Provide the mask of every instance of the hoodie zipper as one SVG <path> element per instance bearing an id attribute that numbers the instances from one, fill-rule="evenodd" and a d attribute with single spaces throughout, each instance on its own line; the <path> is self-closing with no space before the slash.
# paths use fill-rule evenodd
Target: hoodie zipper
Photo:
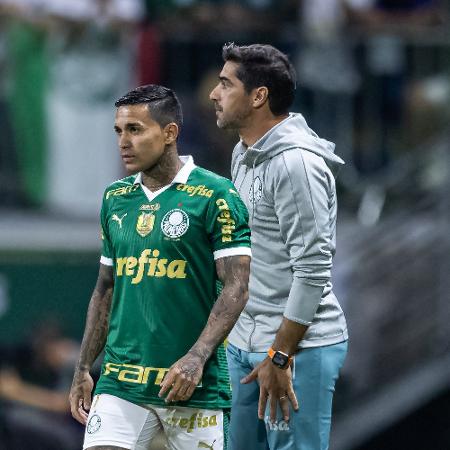
<path id="1" fill-rule="evenodd" d="M 256 322 L 253 316 L 247 311 L 244 312 L 249 316 L 253 323 L 253 326 L 248 338 L 248 343 L 247 341 L 249 352 L 252 352 L 252 338 L 254 333 L 256 329 Z M 244 173 L 241 180 L 239 185 L 237 189 L 240 195 L 241 193 L 241 189 L 246 177 L 249 170 L 248 166 L 244 165 Z M 253 176 L 252 187 L 254 183 L 254 168 L 255 164 L 253 165 L 252 178 Z M 252 210 L 252 221 L 253 223 L 254 207 L 254 202 L 250 202 L 252 203 L 253 212 Z M 241 161 L 240 160 L 239 165 L 243 165 Z M 238 172 L 239 174 L 239 169 Z"/>

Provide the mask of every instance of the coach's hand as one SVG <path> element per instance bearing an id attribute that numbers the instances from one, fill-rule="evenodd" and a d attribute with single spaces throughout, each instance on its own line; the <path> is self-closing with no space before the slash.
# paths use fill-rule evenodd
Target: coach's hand
<path id="1" fill-rule="evenodd" d="M 91 404 L 92 392 L 94 384 L 91 376 L 88 371 L 76 370 L 69 396 L 72 416 L 78 421 L 84 425 L 86 425 L 88 416 L 88 411 L 90 410 Z"/>
<path id="2" fill-rule="evenodd" d="M 191 397 L 195 389 L 199 383 L 202 377 L 204 364 L 201 359 L 196 354 L 188 353 L 171 366 L 162 383 L 159 393 L 159 397 L 163 397 L 167 393 L 166 402 L 186 401 Z"/>
<path id="3" fill-rule="evenodd" d="M 258 379 L 260 387 L 260 394 L 258 408 L 258 415 L 259 419 L 264 419 L 267 401 L 269 400 L 270 408 L 270 420 L 275 423 L 276 419 L 277 405 L 279 404 L 285 421 L 289 421 L 289 401 L 296 412 L 298 409 L 298 402 L 292 384 L 292 375 L 291 368 L 284 370 L 277 367 L 267 357 L 263 362 L 256 366 L 250 374 L 240 380 L 244 385 Z"/>

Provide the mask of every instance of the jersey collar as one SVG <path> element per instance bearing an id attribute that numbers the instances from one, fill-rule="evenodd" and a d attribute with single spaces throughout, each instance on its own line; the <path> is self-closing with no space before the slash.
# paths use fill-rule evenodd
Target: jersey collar
<path id="1" fill-rule="evenodd" d="M 180 160 L 184 163 L 183 167 L 181 168 L 172 181 L 169 186 L 176 183 L 186 184 L 187 180 L 188 180 L 189 176 L 196 166 L 191 155 L 187 155 L 185 156 L 180 156 Z M 139 172 L 136 177 L 133 184 L 142 184 L 142 172 Z"/>

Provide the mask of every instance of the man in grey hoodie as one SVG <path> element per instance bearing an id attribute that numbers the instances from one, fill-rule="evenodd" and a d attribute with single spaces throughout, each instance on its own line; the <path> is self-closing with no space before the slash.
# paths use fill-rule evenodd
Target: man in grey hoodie
<path id="1" fill-rule="evenodd" d="M 343 161 L 334 154 L 334 144 L 318 137 L 307 125 L 301 114 L 289 113 L 295 94 L 295 72 L 286 55 L 271 46 L 257 44 L 246 46 L 228 44 L 223 47 L 224 65 L 219 77 L 219 82 L 210 95 L 216 109 L 217 125 L 221 128 L 238 130 L 240 139 L 232 155 L 232 178 L 250 213 L 252 255 L 248 302 L 230 335 L 227 352 L 233 396 L 230 430 L 229 450 L 288 450 L 328 450 L 334 387 L 347 351 L 347 326 L 342 310 L 332 290 L 331 277 L 332 258 L 335 252 L 335 235 L 337 204 L 334 174 Z"/>

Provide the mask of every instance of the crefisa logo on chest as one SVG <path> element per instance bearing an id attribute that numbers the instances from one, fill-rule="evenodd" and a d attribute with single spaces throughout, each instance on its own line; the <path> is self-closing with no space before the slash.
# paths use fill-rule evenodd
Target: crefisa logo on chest
<path id="1" fill-rule="evenodd" d="M 162 231 L 166 237 L 173 239 L 177 239 L 185 234 L 189 227 L 189 217 L 183 210 L 179 209 L 173 209 L 166 213 L 163 218 L 161 223 L 161 227 Z"/>

